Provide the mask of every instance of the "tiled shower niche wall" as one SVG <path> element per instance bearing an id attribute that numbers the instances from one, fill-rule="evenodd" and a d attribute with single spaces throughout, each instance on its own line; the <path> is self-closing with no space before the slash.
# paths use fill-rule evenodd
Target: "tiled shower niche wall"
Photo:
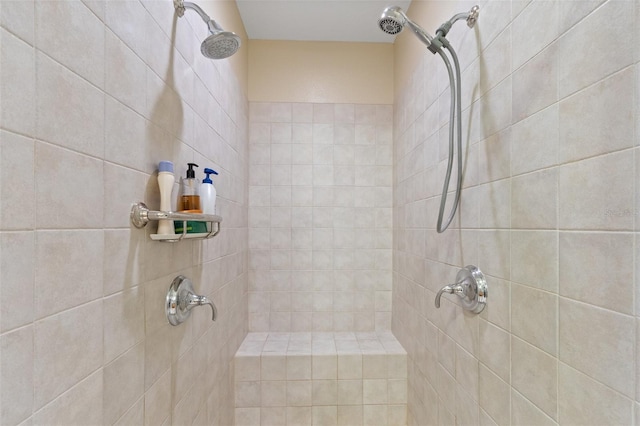
<path id="1" fill-rule="evenodd" d="M 250 103 L 249 270 L 249 326 L 251 331 L 389 331 L 391 322 L 392 202 L 392 107 L 388 105 L 285 103 Z"/>

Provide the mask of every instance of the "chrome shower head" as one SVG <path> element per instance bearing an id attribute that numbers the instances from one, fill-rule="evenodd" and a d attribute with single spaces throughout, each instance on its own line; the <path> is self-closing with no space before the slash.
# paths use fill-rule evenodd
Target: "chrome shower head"
<path id="1" fill-rule="evenodd" d="M 380 29 L 384 32 L 392 35 L 400 33 L 406 25 L 412 30 L 412 31 L 427 47 L 431 45 L 433 37 L 418 25 L 411 21 L 400 7 L 396 6 L 390 6 L 385 8 L 378 22 Z"/>
<path id="2" fill-rule="evenodd" d="M 397 6 L 390 6 L 385 8 L 378 22 L 380 29 L 384 32 L 388 34 L 393 35 L 400 33 L 402 31 L 407 20 L 406 16 L 403 12 L 402 9 Z"/>
<path id="3" fill-rule="evenodd" d="M 201 53 L 206 57 L 212 59 L 223 59 L 232 56 L 239 48 L 241 44 L 241 38 L 234 33 L 226 31 L 220 31 L 213 33 L 202 42 L 201 47 Z"/>
<path id="4" fill-rule="evenodd" d="M 233 32 L 225 31 L 196 4 L 179 0 L 174 0 L 174 6 L 177 12 L 178 16 L 183 17 L 186 8 L 196 11 L 207 25 L 211 35 L 204 40 L 201 45 L 201 53 L 206 57 L 212 59 L 224 59 L 234 54 L 241 47 L 241 38 Z"/>

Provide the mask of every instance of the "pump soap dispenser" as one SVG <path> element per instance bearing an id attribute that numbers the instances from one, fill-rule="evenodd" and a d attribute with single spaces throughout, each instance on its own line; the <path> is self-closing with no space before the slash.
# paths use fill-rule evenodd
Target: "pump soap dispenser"
<path id="1" fill-rule="evenodd" d="M 200 167 L 194 163 L 188 163 L 188 169 L 186 173 L 186 178 L 183 178 L 181 187 L 182 193 L 180 198 L 179 209 L 181 212 L 190 213 L 202 213 L 200 205 L 200 199 L 198 191 L 199 184 L 198 179 L 195 178 L 195 172 L 194 167 Z M 193 221 L 187 221 L 186 224 L 187 228 L 185 233 L 207 233 L 207 226 L 205 222 Z M 174 224 L 176 233 L 181 235 L 184 231 L 184 221 L 175 221 Z"/>
<path id="2" fill-rule="evenodd" d="M 182 192 L 180 206 L 180 211 L 194 213 L 202 213 L 200 205 L 200 198 L 198 192 L 198 181 L 195 177 L 195 171 L 192 167 L 200 167 L 194 163 L 188 163 L 188 169 L 186 173 L 186 178 L 182 180 Z"/>
<path id="3" fill-rule="evenodd" d="M 206 174 L 206 178 L 202 182 L 200 186 L 200 191 L 201 205 L 203 213 L 205 214 L 216 215 L 216 190 L 211 177 L 212 174 L 217 175 L 219 174 L 214 170 L 209 168 L 205 168 L 204 173 Z"/>
<path id="4" fill-rule="evenodd" d="M 211 177 L 212 174 L 219 175 L 215 170 L 209 168 L 205 168 L 204 173 L 206 174 L 206 178 L 202 182 L 200 188 L 201 206 L 204 214 L 215 215 L 216 213 L 216 190 Z M 211 230 L 210 225 L 211 224 L 207 224 L 207 231 Z"/>

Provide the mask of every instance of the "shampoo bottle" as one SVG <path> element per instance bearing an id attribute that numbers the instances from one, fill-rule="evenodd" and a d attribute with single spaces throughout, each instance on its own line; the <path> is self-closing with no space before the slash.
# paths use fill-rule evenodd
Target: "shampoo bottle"
<path id="1" fill-rule="evenodd" d="M 160 192 L 160 210 L 166 212 L 171 211 L 171 196 L 175 180 L 173 163 L 169 161 L 160 161 L 158 169 L 158 181 Z M 159 220 L 157 233 L 161 235 L 175 235 L 173 221 L 169 220 Z"/>
<path id="2" fill-rule="evenodd" d="M 214 170 L 209 168 L 205 168 L 204 173 L 206 174 L 206 178 L 202 182 L 200 189 L 201 206 L 204 214 L 216 215 L 216 190 L 211 177 L 212 174 L 217 175 L 219 174 Z"/>

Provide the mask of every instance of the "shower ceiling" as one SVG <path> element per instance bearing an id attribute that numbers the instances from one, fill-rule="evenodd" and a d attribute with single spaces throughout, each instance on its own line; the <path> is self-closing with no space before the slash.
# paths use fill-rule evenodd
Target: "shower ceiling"
<path id="1" fill-rule="evenodd" d="M 393 42 L 395 37 L 383 33 L 378 29 L 377 21 L 382 10 L 392 3 L 407 10 L 410 4 L 410 0 L 393 1 L 387 0 L 236 0 L 245 28 L 250 39 L 316 41 L 373 42 Z"/>

